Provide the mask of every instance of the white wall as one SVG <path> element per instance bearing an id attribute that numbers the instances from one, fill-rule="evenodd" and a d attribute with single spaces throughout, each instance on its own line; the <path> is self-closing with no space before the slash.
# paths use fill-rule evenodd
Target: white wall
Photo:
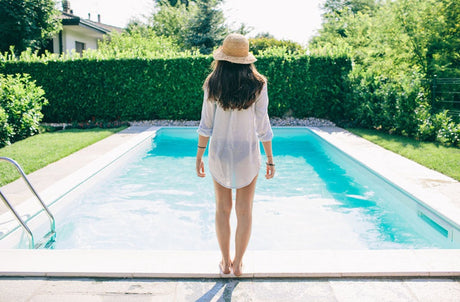
<path id="1" fill-rule="evenodd" d="M 75 41 L 85 43 L 85 49 L 97 49 L 97 41 L 102 39 L 102 35 L 88 29 L 78 26 L 64 26 L 62 33 L 62 44 L 64 53 L 71 52 L 75 47 Z M 54 53 L 59 53 L 59 35 L 53 38 L 53 49 Z"/>

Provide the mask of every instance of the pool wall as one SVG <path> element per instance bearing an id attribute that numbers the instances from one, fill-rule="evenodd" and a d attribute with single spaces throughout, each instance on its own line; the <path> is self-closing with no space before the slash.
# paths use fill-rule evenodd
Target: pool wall
<path id="1" fill-rule="evenodd" d="M 415 204 L 409 204 L 419 216 L 434 228 L 441 227 L 440 232 L 448 232 L 447 237 L 454 242 L 460 242 L 460 182 L 438 172 L 427 168 L 419 164 L 367 141 L 339 128 L 326 128 L 310 128 L 315 133 L 364 166 L 374 173 L 376 173 L 382 178 L 393 185 L 405 194 L 410 194 L 417 203 Z"/>
<path id="2" fill-rule="evenodd" d="M 27 175 L 55 217 L 67 205 L 58 201 L 74 193 L 77 189 L 93 185 L 88 180 L 101 173 L 110 173 L 111 169 L 116 169 L 118 158 L 125 156 L 136 156 L 131 151 L 144 143 L 148 143 L 160 127 L 132 127 L 73 154 L 68 157 L 42 169 L 43 177 L 39 171 Z M 39 242 L 42 237 L 48 231 L 49 223 L 37 201 L 28 191 L 21 179 L 2 187 L 2 192 L 8 197 L 12 196 L 11 201 L 23 200 L 14 207 L 34 233 L 35 242 Z M 13 215 L 9 212 L 3 212 L 0 216 L 0 248 L 28 248 L 28 238 Z M 75 162 L 76 164 L 69 164 L 68 161 Z"/>
<path id="3" fill-rule="evenodd" d="M 362 170 L 357 174 L 362 173 L 363 178 L 370 178 L 375 179 L 377 183 L 380 183 L 379 188 L 380 194 L 387 195 L 385 200 L 395 207 L 407 207 L 414 215 L 422 220 L 434 230 L 458 246 L 460 246 L 460 225 L 451 214 L 450 210 L 444 214 L 438 213 L 430 204 L 435 204 L 432 199 L 428 202 L 424 202 L 419 199 L 400 186 L 377 172 L 361 161 L 361 157 L 354 157 L 338 148 L 324 138 L 315 133 L 319 137 L 323 138 L 322 143 L 333 146 L 332 152 L 335 157 L 345 157 L 343 161 L 345 164 L 347 161 L 346 157 L 353 159 L 352 165 L 358 165 L 355 170 Z M 386 166 L 391 159 L 381 161 L 377 160 L 382 166 Z M 408 211 L 401 211 L 407 215 Z M 410 221 L 409 217 L 401 217 L 406 218 Z"/>

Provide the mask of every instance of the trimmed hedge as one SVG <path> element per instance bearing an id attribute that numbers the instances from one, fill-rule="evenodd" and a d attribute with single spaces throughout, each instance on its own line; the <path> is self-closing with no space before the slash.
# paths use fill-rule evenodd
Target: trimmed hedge
<path id="1" fill-rule="evenodd" d="M 45 90 L 49 105 L 43 107 L 44 122 L 78 122 L 92 120 L 126 120 L 176 119 L 195 120 L 200 118 L 203 93 L 202 86 L 204 80 L 211 69 L 212 58 L 191 56 L 186 58 L 156 59 L 125 59 L 56 61 L 36 62 L 13 61 L 1 62 L 0 72 L 6 74 L 27 73 Z M 281 117 L 287 114 L 297 117 L 316 117 L 339 121 L 346 119 L 345 113 L 347 105 L 345 100 L 349 89 L 347 78 L 351 68 L 351 61 L 347 58 L 315 57 L 303 56 L 280 56 L 276 57 L 260 57 L 255 64 L 259 71 L 268 78 L 270 103 L 269 115 Z"/>

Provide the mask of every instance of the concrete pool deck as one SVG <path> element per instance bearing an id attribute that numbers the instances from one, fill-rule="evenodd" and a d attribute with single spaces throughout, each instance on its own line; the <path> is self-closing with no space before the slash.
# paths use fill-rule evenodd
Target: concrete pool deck
<path id="1" fill-rule="evenodd" d="M 222 278 L 217 268 L 219 252 L 157 251 L 127 251 L 97 250 L 93 251 L 57 250 L 22 250 L 0 249 L 0 276 L 59 277 L 147 278 Z M 309 277 L 313 278 L 358 277 L 451 277 L 460 276 L 460 250 L 435 250 L 341 250 L 281 251 L 248 251 L 245 260 L 245 273 L 243 277 L 249 278 L 282 277 L 298 278 Z M 386 178 L 395 183 L 424 202 L 428 202 L 428 207 L 442 214 L 447 219 L 459 225 L 460 219 L 460 183 L 439 173 L 424 167 L 375 145 L 340 128 L 330 127 L 328 128 L 311 128 L 314 132 Z M 131 127 L 29 175 L 31 181 L 45 201 L 52 201 L 81 183 L 88 177 L 108 165 L 141 142 L 150 137 L 158 127 Z M 17 181 L 2 188 L 3 193 L 19 204 L 18 209 L 29 201 L 30 195 L 24 194 L 25 188 L 21 181 Z M 0 223 L 0 232 L 4 232 L 14 220 L 1 218 Z M 4 217 L 10 213 L 4 213 L 0 217 Z"/>

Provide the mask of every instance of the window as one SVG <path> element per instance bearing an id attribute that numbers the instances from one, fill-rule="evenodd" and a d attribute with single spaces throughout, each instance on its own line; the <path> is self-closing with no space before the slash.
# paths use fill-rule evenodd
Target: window
<path id="1" fill-rule="evenodd" d="M 76 41 L 75 44 L 75 46 L 76 52 L 82 54 L 82 53 L 85 49 L 86 48 L 85 45 L 86 47 L 85 43 L 80 42 Z"/>

